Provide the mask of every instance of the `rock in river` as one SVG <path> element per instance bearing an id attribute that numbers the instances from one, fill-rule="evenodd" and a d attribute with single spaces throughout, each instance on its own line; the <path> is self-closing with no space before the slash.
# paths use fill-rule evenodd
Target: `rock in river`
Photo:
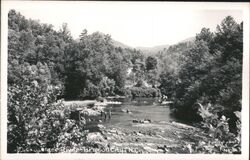
<path id="1" fill-rule="evenodd" d="M 145 123 L 146 124 L 151 123 L 151 120 L 149 119 L 139 120 L 135 120 L 135 119 L 131 121 L 134 123 Z"/>

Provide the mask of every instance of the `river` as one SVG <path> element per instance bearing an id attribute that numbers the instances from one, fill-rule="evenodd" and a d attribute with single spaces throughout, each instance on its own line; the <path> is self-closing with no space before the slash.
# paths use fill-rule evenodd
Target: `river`
<path id="1" fill-rule="evenodd" d="M 171 115 L 170 109 L 168 105 L 163 105 L 158 102 L 158 98 L 137 98 L 133 99 L 112 99 L 112 101 L 119 101 L 123 103 L 121 104 L 108 104 L 104 110 L 108 113 L 111 111 L 111 115 L 110 120 L 107 114 L 107 116 L 106 121 L 103 115 L 102 117 L 101 115 L 88 117 L 87 122 L 87 128 L 91 131 L 96 131 L 96 125 L 101 124 L 108 128 L 113 127 L 117 127 L 127 129 L 133 129 L 134 125 L 132 124 L 134 124 L 133 120 L 138 120 L 136 121 L 145 120 L 149 120 L 154 124 L 160 124 L 166 122 L 177 121 L 178 123 L 178 120 Z"/>
<path id="2" fill-rule="evenodd" d="M 138 98 L 134 99 L 112 99 L 112 101 L 119 101 L 123 103 L 119 104 L 110 104 L 105 107 L 104 111 L 107 112 L 111 111 L 111 117 L 106 116 L 106 121 L 104 116 L 98 115 L 86 117 L 86 122 L 85 129 L 89 130 L 89 133 L 87 137 L 87 142 L 96 144 L 97 149 L 104 149 L 95 152 L 116 153 L 126 152 L 133 153 L 190 153 L 185 146 L 192 144 L 193 145 L 203 138 L 199 129 L 189 125 L 182 123 L 173 117 L 171 114 L 169 106 L 159 104 L 158 99 L 148 98 Z M 107 149 L 118 149 L 114 151 L 106 150 Z"/>

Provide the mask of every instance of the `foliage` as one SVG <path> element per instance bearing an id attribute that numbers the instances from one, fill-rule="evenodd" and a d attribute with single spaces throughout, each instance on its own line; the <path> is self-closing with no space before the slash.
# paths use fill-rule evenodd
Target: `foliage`
<path id="1" fill-rule="evenodd" d="M 188 50 L 194 45 L 193 42 L 180 42 L 180 43 L 173 45 L 172 45 L 166 50 L 161 51 L 156 55 L 159 61 L 158 60 L 158 64 L 159 72 L 163 72 L 162 74 L 166 73 L 166 71 L 171 73 L 175 75 L 173 76 L 178 76 L 178 73 L 179 71 L 182 67 L 183 63 L 181 60 L 184 55 L 183 54 L 184 52 Z"/>
<path id="2" fill-rule="evenodd" d="M 174 92 L 174 91 L 176 87 L 176 83 L 178 82 L 178 78 L 175 76 L 173 72 L 168 72 L 166 71 L 160 74 L 160 76 L 159 81 L 160 85 L 159 87 L 162 94 L 165 95 L 171 99 L 173 99 L 175 95 Z"/>
<path id="3" fill-rule="evenodd" d="M 19 13 L 14 10 L 10 10 L 8 16 L 8 118 L 8 153 L 25 152 L 63 152 L 72 149 L 76 150 L 81 149 L 85 141 L 85 136 L 87 132 L 84 128 L 85 119 L 80 122 L 69 119 L 71 109 L 67 108 L 61 103 L 56 103 L 56 100 L 60 98 L 73 99 L 78 99 L 95 98 L 99 96 L 113 96 L 117 94 L 127 94 L 127 90 L 125 90 L 126 71 L 129 66 L 139 60 L 143 61 L 143 56 L 141 52 L 131 49 L 116 48 L 113 44 L 111 37 L 99 32 L 95 32 L 89 35 L 85 29 L 80 36 L 80 40 L 73 40 L 66 22 L 59 31 L 55 31 L 52 25 L 43 24 L 38 21 L 27 19 Z"/>
<path id="4" fill-rule="evenodd" d="M 201 41 L 201 40 L 205 42 L 209 45 L 212 43 L 214 36 L 214 35 L 210 30 L 209 28 L 202 28 L 200 33 L 198 34 L 196 34 L 195 41 Z M 211 47 L 210 45 L 209 48 Z"/>
<path id="5" fill-rule="evenodd" d="M 66 86 L 66 98 L 71 99 L 77 98 L 79 97 L 84 99 L 87 98 L 95 98 L 99 96 L 105 96 L 118 94 L 122 94 L 122 90 L 124 89 L 126 77 L 127 68 L 132 62 L 134 57 L 132 55 L 138 52 L 120 48 L 116 49 L 113 45 L 110 36 L 97 32 L 88 35 L 86 30 L 84 30 L 80 37 L 80 42 L 76 42 L 68 48 L 67 55 L 68 59 L 65 63 L 67 64 L 66 73 L 67 78 L 65 88 Z"/>
<path id="6" fill-rule="evenodd" d="M 158 97 L 160 94 L 158 89 L 149 87 L 132 87 L 128 90 L 130 90 L 132 97 Z"/>
<path id="7" fill-rule="evenodd" d="M 152 70 L 157 68 L 157 59 L 154 57 L 151 56 L 147 57 L 145 64 L 146 62 L 146 69 L 147 71 Z"/>
<path id="8" fill-rule="evenodd" d="M 15 69 L 12 67 L 27 63 L 31 65 L 35 65 L 39 62 L 48 66 L 51 76 L 50 82 L 54 85 L 59 85 L 63 88 L 60 96 L 69 99 L 95 97 L 100 95 L 104 96 L 118 94 L 122 94 L 125 86 L 127 68 L 136 61 L 144 59 L 142 53 L 136 50 L 125 48 L 116 48 L 113 43 L 111 36 L 98 32 L 91 33 L 90 35 L 85 28 L 80 36 L 80 40 L 74 40 L 71 36 L 70 32 L 66 23 L 64 23 L 59 31 L 55 31 L 52 25 L 45 24 L 32 20 L 28 20 L 19 13 L 14 10 L 10 10 L 8 22 L 9 26 L 8 41 L 8 70 L 9 72 L 8 83 L 14 83 L 15 79 Z M 102 77 L 107 77 L 109 87 L 108 89 Z"/>
<path id="9" fill-rule="evenodd" d="M 46 65 L 39 64 L 35 65 L 29 65 L 27 64 L 21 65 L 20 73 L 17 81 L 12 85 L 8 85 L 8 153 L 18 153 L 23 152 L 27 153 L 50 152 L 57 152 L 65 150 L 70 143 L 76 143 L 80 141 L 79 139 L 84 140 L 85 131 L 84 133 L 82 128 L 78 129 L 79 125 L 76 121 L 68 120 L 70 111 L 69 109 L 65 109 L 65 106 L 61 103 L 55 103 L 57 94 L 60 94 L 60 87 L 51 85 L 48 79 L 50 74 L 47 67 L 47 73 L 46 70 Z M 84 119 L 82 124 L 84 124 Z"/>
<path id="10" fill-rule="evenodd" d="M 46 103 L 40 99 L 44 98 L 51 98 L 49 97 L 55 93 L 32 92 L 34 96 L 29 96 L 30 90 L 24 90 L 17 87 L 11 87 L 9 91 L 9 99 L 8 103 L 9 107 L 8 116 L 8 152 L 11 153 L 34 153 L 61 152 L 68 149 L 72 143 L 77 143 L 84 140 L 86 133 L 79 125 L 75 120 L 68 119 L 69 110 L 65 110 L 63 105 L 61 103 L 57 104 Z M 25 95 L 23 99 L 13 101 L 16 96 L 20 96 Z M 37 90 L 35 91 L 39 91 L 39 86 L 25 86 Z M 33 103 L 37 103 L 36 107 L 33 108 L 34 104 L 29 104 L 25 105 L 26 102 Z M 37 96 L 42 97 L 38 100 Z"/>
<path id="11" fill-rule="evenodd" d="M 219 106 L 223 106 L 223 109 L 219 112 L 229 118 L 229 126 L 230 131 L 234 132 L 236 125 L 236 118 L 233 112 L 242 110 L 240 102 L 241 98 L 242 80 L 242 52 L 243 38 L 242 40 L 243 32 L 243 24 L 237 24 L 231 16 L 227 16 L 217 28 L 217 31 L 213 33 L 208 29 L 204 28 L 196 35 L 194 43 L 188 46 L 189 45 L 180 44 L 169 48 L 165 57 L 161 54 L 157 55 L 166 63 L 162 65 L 163 71 L 160 76 L 160 88 L 162 92 L 170 97 L 174 100 L 174 114 L 180 118 L 191 121 L 198 121 L 202 120 L 199 114 L 197 114 L 198 109 L 196 105 L 197 102 L 208 103 L 210 102 L 215 109 Z M 173 59 L 178 64 L 172 68 L 172 63 L 169 61 L 165 61 L 165 59 Z M 175 57 L 174 55 L 170 53 L 175 53 Z"/>
<path id="12" fill-rule="evenodd" d="M 26 63 L 33 65 L 37 65 L 39 61 L 40 63 L 44 64 L 46 63 L 50 71 L 51 77 L 50 81 L 54 85 L 60 84 L 62 88 L 64 85 L 64 73 L 65 69 L 63 59 L 64 61 L 64 56 L 65 50 L 68 46 L 71 43 L 72 39 L 69 33 L 64 30 L 67 30 L 66 24 L 61 31 L 57 32 L 52 29 L 52 25 L 45 24 L 41 24 L 37 21 L 24 19 L 26 18 L 19 13 L 14 10 L 10 10 L 8 16 L 9 16 L 8 21 L 9 26 L 8 27 L 8 73 L 8 84 L 14 83 L 14 78 L 16 73 L 9 73 L 14 70 L 11 68 L 17 64 L 20 65 Z"/>
<path id="13" fill-rule="evenodd" d="M 55 101 L 55 97 L 59 91 L 58 88 L 51 86 L 47 80 L 49 74 L 40 74 L 45 71 L 25 63 L 25 65 L 22 65 L 20 75 L 17 75 L 19 80 L 12 85 L 9 85 L 8 90 L 8 152 L 35 152 L 41 146 L 48 141 L 46 135 L 45 137 L 44 132 L 49 130 L 42 130 L 41 126 L 43 126 L 46 121 L 48 108 L 50 108 L 52 102 Z M 40 68 L 44 68 L 40 63 Z"/>
<path id="14" fill-rule="evenodd" d="M 217 111 L 213 108 L 211 104 L 203 105 L 199 103 L 198 102 L 199 108 L 199 113 L 203 119 L 202 126 L 206 131 L 209 137 L 204 141 L 199 141 L 193 149 L 194 154 L 195 153 L 237 153 L 237 154 L 241 153 L 241 131 L 240 112 L 236 112 L 234 113 L 238 116 L 237 125 L 237 133 L 235 134 L 229 132 L 229 127 L 228 120 L 230 120 L 223 115 L 220 118 L 218 115 L 218 111 Z"/>
<path id="15" fill-rule="evenodd" d="M 63 152 L 71 149 L 80 150 L 85 143 L 85 136 L 87 132 L 84 128 L 85 120 L 80 121 L 69 120 L 70 108 L 66 108 L 62 103 L 55 103 L 59 97 L 67 99 L 93 99 L 99 97 L 122 95 L 137 97 L 156 97 L 162 94 L 166 95 L 174 101 L 174 114 L 180 118 L 191 121 L 202 121 L 203 127 L 211 137 L 205 142 L 200 142 L 193 152 L 201 153 L 240 153 L 240 122 L 242 79 L 243 37 L 243 23 L 237 24 L 231 16 L 226 17 L 218 27 L 215 33 L 204 27 L 195 37 L 195 41 L 178 43 L 160 52 L 155 56 L 145 57 L 142 52 L 135 49 L 116 47 L 110 35 L 97 32 L 89 34 L 85 28 L 77 40 L 73 39 L 68 28 L 67 24 L 63 24 L 59 31 L 55 31 L 52 25 L 43 24 L 38 21 L 27 19 L 15 10 L 10 10 L 8 16 L 8 152 L 12 153 L 21 152 Z M 127 69 L 133 69 L 131 74 L 127 74 Z M 128 82 L 133 85 L 129 87 L 124 86 Z"/>

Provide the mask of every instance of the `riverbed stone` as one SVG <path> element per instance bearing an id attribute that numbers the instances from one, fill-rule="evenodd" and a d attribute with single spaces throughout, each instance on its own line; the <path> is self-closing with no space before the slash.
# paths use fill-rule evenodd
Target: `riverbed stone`
<path id="1" fill-rule="evenodd" d="M 143 121 L 143 123 L 147 124 L 151 123 L 148 121 Z"/>
<path id="2" fill-rule="evenodd" d="M 139 123 L 139 121 L 137 120 L 132 120 L 133 123 Z"/>
<path id="3" fill-rule="evenodd" d="M 141 136 L 142 136 L 144 135 L 138 132 L 136 132 L 136 135 Z"/>
<path id="4" fill-rule="evenodd" d="M 149 146 L 146 146 L 142 148 L 147 151 L 149 153 L 158 153 L 158 150 L 150 147 Z"/>
<path id="5" fill-rule="evenodd" d="M 106 141 L 102 135 L 100 135 L 102 134 L 98 132 L 94 132 L 92 133 L 88 133 L 87 138 L 87 142 L 106 142 Z"/>

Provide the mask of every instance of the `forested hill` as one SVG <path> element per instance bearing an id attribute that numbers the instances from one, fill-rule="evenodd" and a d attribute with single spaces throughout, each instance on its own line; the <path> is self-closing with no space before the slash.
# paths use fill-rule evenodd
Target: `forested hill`
<path id="1" fill-rule="evenodd" d="M 140 50 L 145 54 L 143 55 L 150 56 L 154 56 L 160 53 L 167 51 L 169 48 L 170 47 L 176 45 L 176 44 L 172 45 L 167 44 L 165 45 L 161 45 L 150 47 L 136 47 L 136 49 Z M 195 37 L 191 37 L 187 38 L 177 43 L 178 44 L 179 43 L 190 43 L 195 41 Z"/>
<path id="2" fill-rule="evenodd" d="M 120 47 L 124 49 L 126 48 L 131 49 L 133 49 L 133 47 L 131 47 L 123 43 L 116 40 L 112 39 L 112 42 L 115 47 Z"/>
<path id="3" fill-rule="evenodd" d="M 149 55 L 154 55 L 158 53 L 159 51 L 166 50 L 168 49 L 170 45 L 158 45 L 160 46 L 148 47 L 136 47 L 136 49 L 141 50 L 144 54 Z"/>
<path id="4" fill-rule="evenodd" d="M 41 85 L 55 85 L 61 89 L 61 95 L 68 99 L 83 99 L 109 95 L 124 94 L 124 88 L 126 77 L 127 68 L 132 66 L 137 61 L 143 61 L 143 54 L 137 50 L 128 48 L 123 48 L 115 46 L 110 36 L 99 32 L 88 34 L 86 29 L 84 29 L 80 36 L 78 42 L 73 39 L 67 26 L 67 24 L 63 24 L 59 31 L 55 31 L 51 25 L 47 24 L 42 24 L 34 20 L 29 20 L 14 10 L 10 10 L 8 24 L 9 25 L 8 36 L 9 45 L 8 46 L 8 85 L 22 84 L 24 80 L 29 82 L 36 81 Z"/>

